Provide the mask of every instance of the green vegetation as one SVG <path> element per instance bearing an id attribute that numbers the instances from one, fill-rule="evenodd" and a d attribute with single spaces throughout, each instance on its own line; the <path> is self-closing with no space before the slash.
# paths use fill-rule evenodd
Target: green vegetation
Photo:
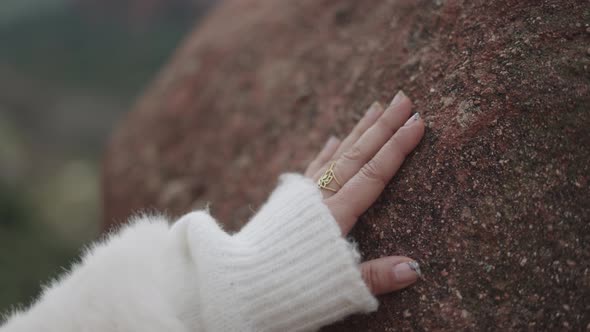
<path id="1" fill-rule="evenodd" d="M 39 293 L 41 284 L 46 283 L 53 277 L 57 276 L 69 263 L 76 255 L 77 249 L 55 241 L 55 236 L 51 234 L 51 230 L 41 224 L 31 222 L 38 218 L 33 207 L 27 204 L 30 200 L 21 189 L 0 182 L 0 265 L 2 269 L 0 280 L 2 287 L 0 295 L 0 309 L 5 310 L 15 304 L 26 305 Z"/>
<path id="2" fill-rule="evenodd" d="M 52 82 L 59 82 L 69 87 L 95 89 L 102 92 L 123 97 L 136 94 L 166 59 L 188 27 L 187 22 L 163 22 L 144 31 L 134 32 L 114 22 L 90 24 L 82 17 L 74 14 L 70 8 L 65 7 L 61 10 L 53 10 L 46 15 L 29 17 L 8 25 L 0 26 L 0 39 L 2 43 L 0 50 L 0 58 L 5 64 L 9 64 L 21 72 Z"/>
<path id="3" fill-rule="evenodd" d="M 151 79 L 169 56 L 190 24 L 189 20 L 162 19 L 146 29 L 136 31 L 116 22 L 90 22 L 62 1 L 49 1 L 53 4 L 35 6 L 35 0 L 11 0 L 0 4 L 0 112 L 0 314 L 12 306 L 28 304 L 39 293 L 41 285 L 49 282 L 70 265 L 82 247 L 98 235 L 99 225 L 99 179 L 98 164 L 102 143 L 106 140 L 110 125 Z"/>

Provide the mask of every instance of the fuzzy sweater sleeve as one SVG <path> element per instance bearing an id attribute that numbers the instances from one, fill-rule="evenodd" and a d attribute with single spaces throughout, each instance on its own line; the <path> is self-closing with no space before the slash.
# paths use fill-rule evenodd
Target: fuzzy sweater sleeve
<path id="1" fill-rule="evenodd" d="M 15 312 L 1 328 L 0 332 L 41 331 L 89 331 L 303 331 L 314 330 L 352 314 L 374 311 L 378 304 L 362 280 L 358 265 L 359 256 L 350 244 L 342 238 L 338 226 L 323 202 L 321 194 L 312 181 L 295 174 L 281 176 L 281 182 L 268 201 L 240 232 L 233 235 L 226 234 L 210 215 L 204 211 L 187 214 L 171 226 L 164 219 L 157 217 L 138 218 L 106 240 L 90 248 L 79 263 L 66 275 L 46 288 L 38 301 L 28 310 Z"/>

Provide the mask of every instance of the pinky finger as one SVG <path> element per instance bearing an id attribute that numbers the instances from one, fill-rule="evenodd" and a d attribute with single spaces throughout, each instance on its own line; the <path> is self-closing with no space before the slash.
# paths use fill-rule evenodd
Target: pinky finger
<path id="1" fill-rule="evenodd" d="M 339 147 L 342 142 L 337 138 L 332 136 L 326 143 L 320 153 L 316 157 L 309 165 L 305 173 L 305 176 L 311 178 L 314 174 L 318 172 L 320 168 L 330 160 L 331 160 L 333 156 Z"/>

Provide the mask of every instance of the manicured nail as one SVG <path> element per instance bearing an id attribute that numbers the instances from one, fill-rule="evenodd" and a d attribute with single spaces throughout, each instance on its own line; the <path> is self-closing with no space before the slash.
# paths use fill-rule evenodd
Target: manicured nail
<path id="1" fill-rule="evenodd" d="M 337 137 L 331 136 L 326 143 L 323 149 L 325 150 L 330 148 L 332 147 L 340 141 L 336 138 Z"/>
<path id="2" fill-rule="evenodd" d="M 373 102 L 367 111 L 365 115 L 366 117 L 370 117 L 383 110 L 383 108 L 381 104 L 379 102 L 375 101 L 376 102 Z"/>
<path id="3" fill-rule="evenodd" d="M 401 263 L 393 267 L 393 271 L 394 279 L 398 282 L 403 284 L 408 283 L 412 283 L 416 281 L 422 274 L 421 273 L 420 268 L 418 263 L 414 261 L 409 262 Z"/>
<path id="4" fill-rule="evenodd" d="M 419 263 L 415 261 L 411 261 L 407 263 L 414 272 L 420 277 L 422 276 L 422 272 L 421 272 Z"/>
<path id="5" fill-rule="evenodd" d="M 420 120 L 420 114 L 418 113 L 416 113 L 408 119 L 405 123 L 404 125 L 408 125 L 418 120 L 419 118 Z"/>
<path id="6" fill-rule="evenodd" d="M 391 106 L 395 104 L 397 104 L 403 100 L 407 98 L 407 97 L 403 91 L 401 89 L 395 96 L 391 102 L 390 105 Z"/>

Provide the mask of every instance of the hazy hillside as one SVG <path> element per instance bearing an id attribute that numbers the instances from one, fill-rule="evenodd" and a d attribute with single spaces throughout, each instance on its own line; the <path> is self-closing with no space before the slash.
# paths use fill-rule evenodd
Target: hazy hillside
<path id="1" fill-rule="evenodd" d="M 38 291 L 40 282 L 59 272 L 75 256 L 82 245 L 95 238 L 98 232 L 99 208 L 97 165 L 106 137 L 119 118 L 168 57 L 182 36 L 204 9 L 203 2 L 179 1 L 3 0 L 0 6 L 0 153 L 0 311 L 17 302 L 28 302 Z"/>

